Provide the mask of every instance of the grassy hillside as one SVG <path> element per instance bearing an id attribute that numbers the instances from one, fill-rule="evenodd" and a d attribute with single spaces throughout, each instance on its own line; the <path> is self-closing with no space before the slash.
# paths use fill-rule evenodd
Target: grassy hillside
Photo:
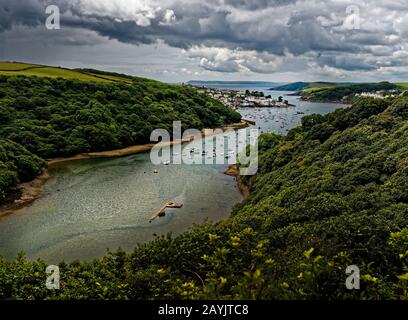
<path id="1" fill-rule="evenodd" d="M 360 93 L 367 92 L 387 91 L 396 90 L 402 92 L 401 87 L 395 84 L 387 82 L 382 82 L 378 83 L 347 84 L 336 85 L 332 86 L 308 89 L 301 91 L 300 95 L 306 100 L 322 102 L 349 102 L 353 99 L 355 95 Z"/>
<path id="2" fill-rule="evenodd" d="M 181 121 L 184 129 L 189 128 L 200 129 L 221 126 L 227 123 L 234 123 L 240 121 L 240 115 L 214 100 L 190 87 L 165 84 L 157 81 L 92 70 L 73 71 L 48 67 L 43 67 L 22 71 L 35 73 L 36 77 L 0 75 L 0 205 L 4 197 L 20 182 L 32 179 L 40 172 L 45 163 L 42 159 L 72 155 L 85 152 L 111 150 L 150 142 L 150 134 L 154 129 L 162 128 L 172 132 L 172 121 Z M 97 81 L 83 81 L 93 78 Z M 112 80 L 99 81 L 100 78 Z M 77 75 L 79 79 L 70 79 Z M 40 74 L 48 77 L 39 77 Z"/>
<path id="3" fill-rule="evenodd" d="M 344 86 L 346 84 L 323 83 L 325 82 L 312 82 L 314 83 L 310 83 L 308 87 L 302 90 L 302 92 L 314 92 L 319 91 L 323 89 L 335 88 L 336 87 Z"/>
<path id="4" fill-rule="evenodd" d="M 270 89 L 270 90 L 275 91 L 299 91 L 305 89 L 309 87 L 310 83 L 304 82 L 294 82 L 296 83 L 292 83 L 280 86 L 275 87 Z"/>
<path id="5" fill-rule="evenodd" d="M 334 83 L 328 82 L 294 82 L 296 83 L 292 83 L 272 88 L 269 90 L 282 91 L 294 91 L 311 92 L 322 89 L 327 88 L 332 88 L 338 86 L 345 85 L 343 84 Z"/>
<path id="6" fill-rule="evenodd" d="M 63 299 L 332 299 L 407 299 L 408 271 L 408 96 L 396 99 L 359 99 L 351 108 L 341 109 L 327 115 L 312 115 L 304 118 L 301 126 L 292 130 L 284 137 L 271 134 L 262 135 L 260 142 L 260 168 L 257 175 L 243 180 L 250 186 L 251 196 L 235 208 L 230 218 L 215 225 L 204 225 L 174 238 L 162 237 L 150 243 L 138 246 L 131 255 L 120 251 L 93 262 L 60 263 L 62 289 L 57 294 L 47 290 L 38 274 L 43 274 L 46 265 L 41 261 L 31 262 L 21 257 L 11 262 L 0 260 L 0 298 Z M 361 289 L 349 291 L 345 288 L 346 268 L 350 265 L 357 265 L 360 269 Z"/>
<path id="7" fill-rule="evenodd" d="M 32 76 L 43 77 L 71 79 L 86 81 L 90 81 L 108 83 L 114 82 L 121 81 L 128 83 L 131 81 L 127 78 L 119 75 L 105 74 L 101 74 L 94 70 L 85 70 L 79 69 L 73 70 L 65 68 L 58 67 L 54 67 L 31 64 L 20 63 L 16 62 L 0 62 L 0 75 L 11 76 L 15 76 L 19 75 L 24 76 Z"/>
<path id="8" fill-rule="evenodd" d="M 406 83 L 396 83 L 396 85 L 406 90 L 408 90 L 408 82 L 404 82 Z"/>
<path id="9" fill-rule="evenodd" d="M 353 98 L 355 94 L 365 92 L 374 92 L 384 90 L 400 90 L 401 92 L 408 89 L 408 83 L 395 83 L 395 84 L 387 82 L 371 83 L 342 83 L 320 82 L 296 82 L 270 89 L 272 90 L 285 91 L 297 91 L 304 99 L 319 102 L 341 102 L 345 96 L 348 103 Z"/>
<path id="10" fill-rule="evenodd" d="M 36 68 L 40 68 L 43 67 L 43 66 L 35 64 L 31 64 L 15 62 L 1 62 L 0 60 L 0 71 L 20 71 L 28 69 Z"/>

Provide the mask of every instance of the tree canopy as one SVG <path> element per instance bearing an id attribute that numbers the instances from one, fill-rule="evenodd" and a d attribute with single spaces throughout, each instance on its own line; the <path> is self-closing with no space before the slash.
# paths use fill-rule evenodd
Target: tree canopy
<path id="1" fill-rule="evenodd" d="M 37 157 L 45 159 L 57 157 L 74 155 L 79 153 L 110 150 L 150 142 L 150 134 L 155 129 L 162 128 L 172 132 L 172 121 L 181 121 L 184 129 L 191 128 L 200 129 L 221 126 L 228 123 L 240 122 L 240 115 L 207 96 L 188 86 L 166 84 L 151 80 L 127 76 L 128 82 L 89 82 L 70 79 L 15 76 L 0 76 L 0 151 L 4 149 L 6 156 L 0 158 L 0 200 L 20 182 L 32 179 L 40 172 L 45 163 Z M 119 76 L 105 72 L 100 75 Z M 6 160 L 18 157 L 18 161 Z"/>
<path id="2" fill-rule="evenodd" d="M 159 237 L 155 241 L 137 246 L 133 253 L 126 253 L 120 250 L 92 262 L 61 263 L 61 291 L 52 293 L 44 287 L 42 275 L 46 265 L 41 261 L 31 262 L 22 256 L 14 261 L 0 260 L 0 298 L 59 299 L 407 299 L 408 277 L 408 97 L 395 99 L 359 99 L 351 108 L 341 109 L 324 116 L 312 115 L 303 119 L 302 125 L 290 131 L 287 136 L 268 134 L 262 135 L 259 146 L 260 155 L 259 172 L 254 177 L 241 177 L 251 190 L 251 195 L 235 208 L 230 218 L 213 225 L 201 225 L 176 237 Z M 361 271 L 361 290 L 346 290 L 346 269 L 350 265 L 357 265 Z"/>

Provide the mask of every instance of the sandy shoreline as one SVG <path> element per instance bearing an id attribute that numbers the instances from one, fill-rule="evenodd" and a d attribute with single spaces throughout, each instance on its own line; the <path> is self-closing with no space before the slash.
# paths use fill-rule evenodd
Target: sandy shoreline
<path id="1" fill-rule="evenodd" d="M 20 190 L 21 196 L 16 199 L 12 202 L 0 206 L 0 218 L 6 216 L 31 204 L 41 196 L 44 184 L 49 180 L 50 176 L 48 170 L 44 170 L 42 174 L 30 182 L 22 183 L 16 188 Z M 142 145 L 137 145 L 119 149 L 107 151 L 86 153 L 79 154 L 71 157 L 48 159 L 48 168 L 53 166 L 75 161 L 90 159 L 117 158 L 149 151 L 157 144 L 146 144 Z M 243 119 L 240 123 L 228 125 L 222 128 L 225 131 L 229 129 L 238 130 L 252 125 L 252 122 Z M 163 146 L 169 145 L 175 145 L 190 142 L 195 137 L 191 137 L 190 139 L 175 140 L 167 143 L 163 143 Z M 206 133 L 208 129 L 203 129 L 201 133 L 202 138 L 210 135 Z"/>
<path id="2" fill-rule="evenodd" d="M 3 205 L 0 209 L 0 218 L 8 215 L 20 209 L 21 209 L 35 201 L 41 195 L 43 191 L 43 187 L 50 177 L 48 173 L 48 170 L 44 170 L 42 174 L 35 179 L 29 182 L 21 183 L 18 187 L 21 193 L 21 196 L 13 202 Z"/>
<path id="3" fill-rule="evenodd" d="M 70 157 L 65 157 L 52 159 L 48 160 L 48 166 L 50 167 L 54 165 L 73 161 L 90 159 L 109 158 L 113 158 L 122 157 L 135 154 L 146 152 L 151 150 L 156 144 L 146 144 L 142 145 L 137 145 L 115 150 L 97 152 L 85 153 L 80 154 Z M 224 132 L 229 129 L 236 130 L 242 129 L 254 124 L 252 121 L 247 120 L 243 120 L 239 123 L 231 124 L 221 128 Z M 167 143 L 163 143 L 162 142 L 163 146 L 170 145 L 175 145 L 180 144 L 187 143 L 192 141 L 193 137 L 183 140 L 175 140 Z M 210 136 L 214 129 L 207 129 L 203 129 L 201 132 L 201 138 L 205 137 Z M 210 134 L 206 132 L 210 130 Z"/>

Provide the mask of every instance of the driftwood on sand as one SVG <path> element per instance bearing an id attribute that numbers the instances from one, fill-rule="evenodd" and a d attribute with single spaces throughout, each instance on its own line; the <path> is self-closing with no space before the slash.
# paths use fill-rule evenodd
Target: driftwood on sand
<path id="1" fill-rule="evenodd" d="M 165 215 L 165 210 L 168 208 L 180 208 L 184 205 L 183 204 L 179 204 L 175 202 L 171 201 L 167 203 L 159 210 L 153 215 L 152 216 L 149 221 L 150 223 L 156 219 L 160 217 L 166 216 Z"/>

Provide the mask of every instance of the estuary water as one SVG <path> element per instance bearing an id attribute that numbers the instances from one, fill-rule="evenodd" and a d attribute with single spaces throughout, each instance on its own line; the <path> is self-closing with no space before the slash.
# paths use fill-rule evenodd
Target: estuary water
<path id="1" fill-rule="evenodd" d="M 45 184 L 43 195 L 31 205 L 1 219 L 0 220 L 0 254 L 7 258 L 13 258 L 22 249 L 29 258 L 43 258 L 49 263 L 56 263 L 61 260 L 90 259 L 103 256 L 108 248 L 113 250 L 120 247 L 131 252 L 136 244 L 154 239 L 155 235 L 162 235 L 170 232 L 176 234 L 186 230 L 195 224 L 205 222 L 215 222 L 228 217 L 233 206 L 242 200 L 234 178 L 223 174 L 228 165 L 174 165 L 153 165 L 148 152 L 122 158 L 74 161 L 54 167 L 50 170 L 51 179 Z M 167 209 L 165 217 L 149 222 L 151 216 L 170 200 L 184 205 L 179 209 Z"/>
<path id="2" fill-rule="evenodd" d="M 68 262 L 77 259 L 87 260 L 100 257 L 106 254 L 108 248 L 114 250 L 120 247 L 128 251 L 132 251 L 137 244 L 152 240 L 155 236 L 170 233 L 177 234 L 187 230 L 195 224 L 207 221 L 214 222 L 228 218 L 234 205 L 243 200 L 237 188 L 235 178 L 224 175 L 227 165 L 184 164 L 152 165 L 149 152 L 120 158 L 76 161 L 55 166 L 50 170 L 51 178 L 45 185 L 43 195 L 31 205 L 0 219 L 0 254 L 10 260 L 23 250 L 30 259 L 41 258 L 51 265 L 64 260 Z M 239 110 L 244 117 L 256 122 L 256 127 L 265 132 L 283 133 L 299 124 L 302 115 L 314 113 L 327 113 L 345 105 L 301 102 L 295 97 L 283 97 L 298 106 L 294 108 L 247 108 Z M 174 201 L 184 204 L 181 209 L 166 209 L 166 216 L 149 223 L 150 217 L 168 201 Z M 275 96 L 284 96 L 288 92 L 264 91 Z M 186 144 L 183 153 L 191 152 L 192 145 Z M 248 88 L 252 90 L 262 90 L 266 88 Z M 215 150 L 226 154 L 229 150 Z"/>

